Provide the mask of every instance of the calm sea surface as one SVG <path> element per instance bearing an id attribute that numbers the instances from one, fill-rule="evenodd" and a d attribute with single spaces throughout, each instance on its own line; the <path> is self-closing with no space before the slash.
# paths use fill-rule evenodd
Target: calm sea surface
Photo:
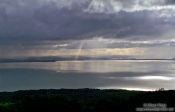
<path id="1" fill-rule="evenodd" d="M 13 63 L 0 63 L 0 91 L 11 91 L 31 89 L 48 89 L 71 88 L 90 88 L 111 89 L 118 89 L 141 90 L 155 90 L 159 88 L 171 89 L 175 89 L 175 61 L 167 60 L 100 60 L 96 61 L 69 61 L 47 62 L 35 62 Z"/>

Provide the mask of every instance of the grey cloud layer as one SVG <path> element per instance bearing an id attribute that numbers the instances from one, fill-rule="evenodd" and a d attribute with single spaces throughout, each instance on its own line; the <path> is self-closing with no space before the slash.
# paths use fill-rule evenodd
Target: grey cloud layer
<path id="1" fill-rule="evenodd" d="M 141 38 L 139 37 L 146 38 L 158 37 L 162 35 L 168 34 L 169 31 L 174 32 L 175 24 L 174 17 L 175 17 L 174 13 L 175 11 L 174 0 L 157 0 L 155 1 L 149 0 L 111 0 L 55 0 L 0 0 L 0 39 L 10 40 L 15 39 L 73 39 L 86 38 L 98 36 L 117 38 Z M 170 37 L 174 35 L 171 33 Z"/>

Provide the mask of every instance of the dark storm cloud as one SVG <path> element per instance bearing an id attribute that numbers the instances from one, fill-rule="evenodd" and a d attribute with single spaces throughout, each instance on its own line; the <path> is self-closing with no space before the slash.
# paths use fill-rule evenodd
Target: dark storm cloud
<path id="1" fill-rule="evenodd" d="M 165 3 L 168 5 L 174 5 L 175 4 L 175 0 L 165 0 Z"/>
<path id="2" fill-rule="evenodd" d="M 119 1 L 121 0 L 111 0 L 107 1 L 103 0 L 82 0 L 81 2 L 77 0 L 15 0 L 0 0 L 0 39 L 10 40 L 15 39 L 64 39 L 72 39 L 87 38 L 96 36 L 111 37 L 115 38 L 147 36 L 148 37 L 153 37 L 161 35 L 168 31 L 173 29 L 175 24 L 173 18 L 174 16 L 172 6 L 166 13 L 166 7 L 160 7 L 163 5 L 169 4 L 173 4 L 173 0 L 164 1 L 160 0 L 157 2 L 153 2 L 149 0 L 146 2 L 139 0 L 133 0 L 132 2 L 129 0 Z M 133 8 L 137 6 L 140 7 Z"/>

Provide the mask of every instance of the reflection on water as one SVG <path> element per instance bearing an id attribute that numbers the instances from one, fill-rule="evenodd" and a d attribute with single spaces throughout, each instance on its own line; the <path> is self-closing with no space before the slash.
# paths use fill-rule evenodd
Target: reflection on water
<path id="1" fill-rule="evenodd" d="M 166 60 L 95 60 L 91 61 L 66 61 L 48 62 L 33 62 L 15 63 L 0 63 L 0 69 L 5 68 L 3 69 L 10 68 L 37 69 L 50 70 L 60 72 L 84 72 L 103 73 L 124 72 L 173 72 L 175 69 L 175 63 L 174 61 Z"/>
<path id="2" fill-rule="evenodd" d="M 0 63 L 0 91 L 7 91 L 23 89 L 33 89 L 64 88 L 94 88 L 115 89 L 121 89 L 150 90 L 154 90 L 160 88 L 171 89 L 175 89 L 175 74 L 174 76 L 175 70 L 175 61 L 159 60 L 99 60 L 97 61 L 69 61 L 47 62 L 41 62 L 9 63 Z"/>
<path id="3" fill-rule="evenodd" d="M 154 72 L 154 71 L 158 72 L 163 72 L 173 70 L 174 66 L 174 63 L 170 61 L 152 61 L 132 60 L 110 60 L 112 61 L 107 60 L 105 61 L 65 61 L 57 62 L 56 65 L 57 68 L 55 69 L 58 71 L 63 71 L 70 72 L 68 71 L 84 72 L 88 72 L 103 73 L 120 72 Z"/>

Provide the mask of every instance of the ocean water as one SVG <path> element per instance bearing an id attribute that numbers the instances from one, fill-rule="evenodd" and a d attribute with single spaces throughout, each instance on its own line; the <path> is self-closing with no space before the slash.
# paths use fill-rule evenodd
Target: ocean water
<path id="1" fill-rule="evenodd" d="M 10 91 L 34 89 L 53 89 L 66 88 L 70 89 L 87 88 L 112 89 L 117 89 L 140 90 L 156 90 L 160 88 L 171 89 L 175 89 L 175 61 L 171 60 L 93 60 L 89 61 L 68 61 L 46 62 L 33 62 L 11 63 L 0 63 L 0 91 Z"/>

